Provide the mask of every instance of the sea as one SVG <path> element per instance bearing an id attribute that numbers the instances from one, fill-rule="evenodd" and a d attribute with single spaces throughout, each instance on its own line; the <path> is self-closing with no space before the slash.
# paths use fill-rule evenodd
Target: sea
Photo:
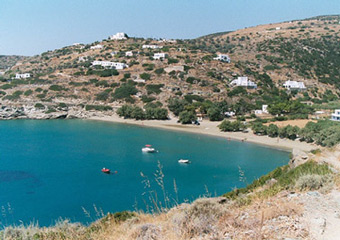
<path id="1" fill-rule="evenodd" d="M 10 225 L 31 224 L 42 226 L 50 226 L 64 220 L 89 224 L 107 214 L 127 210 L 131 211 L 156 212 L 184 202 L 191 202 L 200 197 L 210 197 L 219 196 L 236 188 L 244 187 L 256 179 L 280 166 L 287 164 L 289 160 L 289 152 L 245 142 L 233 141 L 223 138 L 117 123 L 86 120 L 9 120 L 0 122 L 0 228 Z M 151 145 L 158 151 L 155 153 L 144 153 L 140 150 L 147 144 Z M 191 164 L 178 163 L 178 159 L 189 159 Z M 102 173 L 101 168 L 111 169 L 111 174 Z"/>

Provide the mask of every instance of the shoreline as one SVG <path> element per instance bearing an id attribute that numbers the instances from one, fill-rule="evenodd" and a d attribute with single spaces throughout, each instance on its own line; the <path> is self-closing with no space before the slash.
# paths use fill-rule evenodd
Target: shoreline
<path id="1" fill-rule="evenodd" d="M 116 115 L 110 116 L 94 116 L 84 119 L 87 120 L 91 120 L 108 122 L 117 123 L 130 124 L 140 126 L 156 128 L 168 130 L 173 131 L 178 131 L 190 133 L 207 135 L 211 136 L 224 138 L 236 141 L 242 141 L 269 147 L 281 150 L 292 152 L 298 151 L 307 152 L 320 147 L 316 145 L 298 141 L 294 141 L 286 139 L 276 138 L 271 138 L 267 136 L 260 136 L 256 135 L 251 132 L 246 133 L 240 132 L 221 132 L 217 127 L 221 122 L 212 122 L 208 120 L 202 121 L 199 126 L 193 125 L 184 125 L 177 123 L 177 119 L 173 118 L 169 120 L 143 120 L 123 119 Z"/>

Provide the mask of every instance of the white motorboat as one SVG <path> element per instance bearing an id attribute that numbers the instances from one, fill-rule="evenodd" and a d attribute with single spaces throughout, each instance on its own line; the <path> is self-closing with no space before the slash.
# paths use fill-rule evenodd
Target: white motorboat
<path id="1" fill-rule="evenodd" d="M 152 147 L 151 145 L 146 145 L 144 146 L 146 147 L 142 148 L 142 152 L 149 153 L 153 153 L 157 151 L 153 148 Z"/>
<path id="2" fill-rule="evenodd" d="M 187 159 L 181 159 L 177 161 L 180 163 L 184 163 L 188 164 L 191 162 Z"/>

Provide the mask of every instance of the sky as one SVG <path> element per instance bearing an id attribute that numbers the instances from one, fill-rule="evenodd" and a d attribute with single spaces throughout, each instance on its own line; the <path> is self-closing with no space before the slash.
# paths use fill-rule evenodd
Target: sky
<path id="1" fill-rule="evenodd" d="M 87 43 L 102 40 L 117 32 L 125 32 L 130 36 L 139 37 L 188 39 L 218 32 L 229 31 L 258 25 L 306 18 L 321 15 L 340 14 L 340 0 L 0 0 L 0 55 L 24 55 L 29 56 L 70 45 L 76 42 Z"/>

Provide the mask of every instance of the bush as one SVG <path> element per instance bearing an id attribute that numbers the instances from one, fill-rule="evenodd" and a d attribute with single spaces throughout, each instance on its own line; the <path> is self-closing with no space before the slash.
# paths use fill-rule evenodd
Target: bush
<path id="1" fill-rule="evenodd" d="M 107 89 L 105 90 L 100 93 L 96 95 L 96 100 L 101 101 L 106 101 L 109 97 L 109 93 L 112 92 L 112 89 Z"/>
<path id="2" fill-rule="evenodd" d="M 30 89 L 24 92 L 25 97 L 26 96 L 28 96 L 32 94 L 34 92 Z"/>
<path id="3" fill-rule="evenodd" d="M 140 73 L 140 78 L 144 79 L 145 80 L 150 80 L 151 76 L 150 74 L 146 73 L 142 73 L 141 75 Z"/>
<path id="4" fill-rule="evenodd" d="M 44 105 L 40 103 L 36 103 L 34 107 L 38 109 L 45 109 L 45 106 Z"/>
<path id="5" fill-rule="evenodd" d="M 94 110 L 101 111 L 107 111 L 112 110 L 112 107 L 111 106 L 99 105 L 86 105 L 85 108 L 86 111 Z"/>
<path id="6" fill-rule="evenodd" d="M 172 58 L 168 58 L 168 64 L 178 63 L 180 61 L 178 59 Z"/>
<path id="7" fill-rule="evenodd" d="M 163 68 L 159 68 L 154 71 L 154 72 L 159 75 L 163 74 L 165 72 Z"/>
<path id="8" fill-rule="evenodd" d="M 147 92 L 149 95 L 153 93 L 158 94 L 162 92 L 160 88 L 161 88 L 165 85 L 163 84 L 148 84 L 150 85 L 146 85 L 146 88 Z"/>
<path id="9" fill-rule="evenodd" d="M 329 175 L 322 175 L 312 174 L 308 174 L 300 177 L 296 182 L 295 187 L 302 191 L 303 190 L 317 190 L 331 183 L 331 176 Z"/>
<path id="10" fill-rule="evenodd" d="M 121 212 L 117 212 L 113 214 L 113 216 L 116 222 L 123 222 L 131 218 L 136 216 L 136 214 L 132 212 L 127 211 L 123 211 Z"/>
<path id="11" fill-rule="evenodd" d="M 138 91 L 134 86 L 130 84 L 124 83 L 118 88 L 116 88 L 114 93 L 113 96 L 116 99 L 125 99 L 125 100 L 131 97 L 131 95 L 135 95 Z"/>
<path id="12" fill-rule="evenodd" d="M 60 91 L 65 90 L 62 86 L 58 85 L 51 85 L 49 88 L 50 90 L 55 91 Z"/>

